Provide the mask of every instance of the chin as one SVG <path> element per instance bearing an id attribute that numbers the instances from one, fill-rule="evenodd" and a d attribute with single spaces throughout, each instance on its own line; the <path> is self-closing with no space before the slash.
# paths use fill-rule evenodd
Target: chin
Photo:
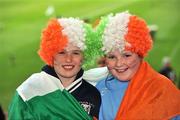
<path id="1" fill-rule="evenodd" d="M 129 81 L 129 77 L 121 77 L 123 76 L 119 77 L 120 76 L 116 77 L 118 80 L 123 81 Z"/>
<path id="2" fill-rule="evenodd" d="M 65 75 L 64 76 L 64 77 L 69 78 L 71 78 L 75 76 L 74 74 L 67 74 Z"/>

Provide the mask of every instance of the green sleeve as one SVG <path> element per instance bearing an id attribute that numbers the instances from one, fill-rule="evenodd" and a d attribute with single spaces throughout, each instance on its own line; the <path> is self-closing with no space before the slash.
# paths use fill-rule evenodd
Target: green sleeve
<path id="1" fill-rule="evenodd" d="M 34 119 L 32 113 L 32 111 L 31 113 L 26 102 L 24 102 L 20 96 L 19 96 L 17 92 L 16 92 L 14 97 L 13 98 L 13 99 L 9 107 L 8 114 L 8 120 L 30 120 Z"/>

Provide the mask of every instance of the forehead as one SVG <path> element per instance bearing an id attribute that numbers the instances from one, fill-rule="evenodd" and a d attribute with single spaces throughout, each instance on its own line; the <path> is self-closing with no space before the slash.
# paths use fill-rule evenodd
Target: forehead
<path id="1" fill-rule="evenodd" d="M 128 51 L 127 50 L 121 51 L 117 49 L 112 51 L 111 51 L 106 55 L 111 55 L 112 54 L 117 55 L 130 54 L 136 54 L 134 52 Z"/>
<path id="2" fill-rule="evenodd" d="M 81 51 L 80 48 L 72 44 L 68 44 L 68 46 L 63 50 L 68 51 Z"/>

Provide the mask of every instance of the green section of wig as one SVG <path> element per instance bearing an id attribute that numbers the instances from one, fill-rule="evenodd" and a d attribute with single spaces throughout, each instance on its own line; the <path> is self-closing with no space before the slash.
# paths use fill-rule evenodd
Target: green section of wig
<path id="1" fill-rule="evenodd" d="M 109 16 L 104 16 L 106 17 L 102 17 L 99 24 L 98 25 L 94 30 L 91 25 L 87 24 L 84 25 L 84 26 L 86 30 L 86 41 L 85 43 L 87 47 L 84 52 L 84 63 L 83 67 L 85 70 L 88 69 L 92 68 L 97 66 L 97 58 L 101 57 L 102 55 L 103 57 L 102 46 L 102 36 L 104 32 L 104 30 L 109 20 Z"/>

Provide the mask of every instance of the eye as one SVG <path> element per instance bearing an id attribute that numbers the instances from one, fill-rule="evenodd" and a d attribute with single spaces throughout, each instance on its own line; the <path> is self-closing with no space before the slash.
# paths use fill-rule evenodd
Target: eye
<path id="1" fill-rule="evenodd" d="M 62 55 L 66 53 L 64 51 L 60 51 L 62 52 L 57 53 Z"/>
<path id="2" fill-rule="evenodd" d="M 124 52 L 123 57 L 126 57 L 127 58 L 132 56 L 132 54 L 126 53 L 125 54 Z"/>
<path id="3" fill-rule="evenodd" d="M 73 54 L 76 55 L 81 55 L 81 52 L 79 51 L 73 51 Z"/>
<path id="4" fill-rule="evenodd" d="M 79 52 L 75 52 L 72 54 L 79 55 L 81 54 Z"/>
<path id="5" fill-rule="evenodd" d="M 107 58 L 110 59 L 114 59 L 117 58 L 113 55 L 108 55 Z"/>
<path id="6" fill-rule="evenodd" d="M 133 55 L 128 54 L 126 55 L 125 56 L 125 57 L 129 57 Z"/>

